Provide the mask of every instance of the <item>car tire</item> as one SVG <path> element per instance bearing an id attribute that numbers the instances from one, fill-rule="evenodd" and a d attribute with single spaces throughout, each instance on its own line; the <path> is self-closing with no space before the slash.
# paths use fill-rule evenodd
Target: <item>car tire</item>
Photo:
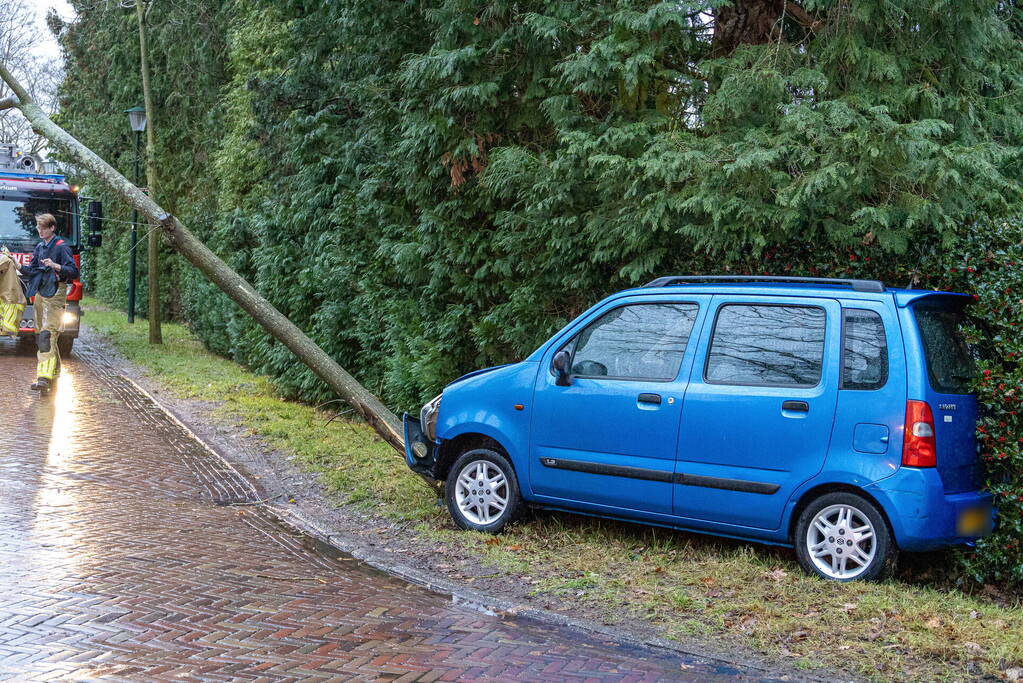
<path id="1" fill-rule="evenodd" d="M 885 519 L 876 505 L 863 497 L 850 492 L 835 492 L 823 495 L 813 500 L 801 513 L 796 524 L 794 543 L 799 563 L 806 572 L 831 581 L 880 580 L 894 568 L 898 552 Z"/>
<path id="2" fill-rule="evenodd" d="M 489 533 L 498 533 L 519 516 L 524 506 L 520 494 L 514 469 L 506 456 L 489 448 L 477 448 L 468 451 L 459 456 L 451 468 L 445 484 L 445 498 L 448 509 L 456 525 L 463 529 Z"/>

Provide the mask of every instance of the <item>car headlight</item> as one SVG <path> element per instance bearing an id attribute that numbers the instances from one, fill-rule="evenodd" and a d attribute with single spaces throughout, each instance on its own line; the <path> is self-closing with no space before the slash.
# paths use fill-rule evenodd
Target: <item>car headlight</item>
<path id="1" fill-rule="evenodd" d="M 438 395 L 422 407 L 420 414 L 421 427 L 424 435 L 431 441 L 436 441 L 436 426 L 442 395 Z"/>
<path id="2" fill-rule="evenodd" d="M 77 319 L 75 312 L 67 311 L 63 313 L 62 322 L 66 325 L 75 323 Z"/>

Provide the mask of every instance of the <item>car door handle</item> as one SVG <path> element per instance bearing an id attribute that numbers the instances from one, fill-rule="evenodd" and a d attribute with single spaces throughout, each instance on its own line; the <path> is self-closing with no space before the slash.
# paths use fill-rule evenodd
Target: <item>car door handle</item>
<path id="1" fill-rule="evenodd" d="M 793 401 L 784 401 L 782 405 L 782 411 L 805 412 L 809 412 L 809 406 L 807 402 L 803 401 Z"/>
<path id="2" fill-rule="evenodd" d="M 657 404 L 661 404 L 662 400 L 661 395 L 654 393 L 641 393 L 638 397 L 638 402 L 643 403 Z"/>

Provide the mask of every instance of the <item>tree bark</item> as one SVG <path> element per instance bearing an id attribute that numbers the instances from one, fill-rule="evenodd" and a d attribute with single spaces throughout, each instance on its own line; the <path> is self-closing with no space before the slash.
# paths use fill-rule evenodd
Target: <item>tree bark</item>
<path id="1" fill-rule="evenodd" d="M 357 411 L 383 439 L 400 453 L 404 454 L 403 430 L 398 418 L 289 320 L 254 290 L 252 286 L 229 267 L 192 234 L 178 219 L 165 211 L 154 201 L 84 145 L 51 121 L 17 81 L 11 75 L 4 65 L 0 63 L 0 77 L 14 90 L 15 96 L 0 102 L 0 109 L 12 106 L 19 108 L 37 132 L 69 155 L 83 168 L 88 169 L 151 221 L 160 225 L 171 245 L 257 321 L 271 335 L 283 344 Z"/>
<path id="2" fill-rule="evenodd" d="M 136 0 L 136 11 L 139 31 L 140 61 L 146 117 L 146 179 L 149 196 L 155 200 L 157 184 L 155 162 L 155 112 L 152 100 L 145 28 L 144 0 Z M 148 267 L 147 279 L 148 283 L 148 308 L 149 340 L 150 344 L 162 344 L 161 314 L 159 276 L 159 254 L 160 232 L 150 232 L 147 245 Z"/>
<path id="3" fill-rule="evenodd" d="M 780 17 L 781 3 L 774 0 L 735 0 L 730 4 L 723 5 L 715 10 L 715 20 L 712 44 L 712 54 L 715 58 L 732 54 L 739 45 L 745 44 L 756 45 L 771 41 Z"/>
<path id="4" fill-rule="evenodd" d="M 741 45 L 757 45 L 780 39 L 782 32 L 782 19 L 787 16 L 810 32 L 815 31 L 820 23 L 794 0 L 734 0 L 729 4 L 723 5 L 714 10 L 714 24 L 711 57 L 724 57 L 730 55 Z"/>

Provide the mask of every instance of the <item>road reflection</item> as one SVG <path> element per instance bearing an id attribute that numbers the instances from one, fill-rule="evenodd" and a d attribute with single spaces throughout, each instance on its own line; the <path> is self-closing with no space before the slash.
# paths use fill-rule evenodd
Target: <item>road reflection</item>
<path id="1" fill-rule="evenodd" d="M 66 478 L 68 468 L 75 461 L 78 426 L 75 408 L 78 399 L 75 372 L 65 366 L 50 395 L 35 397 L 33 433 L 46 437 L 46 442 L 40 446 L 38 455 L 44 457 L 32 508 L 29 536 L 33 543 L 31 551 L 34 579 L 56 583 L 74 573 L 85 553 L 85 547 L 76 522 L 79 511 L 78 487 Z"/>

